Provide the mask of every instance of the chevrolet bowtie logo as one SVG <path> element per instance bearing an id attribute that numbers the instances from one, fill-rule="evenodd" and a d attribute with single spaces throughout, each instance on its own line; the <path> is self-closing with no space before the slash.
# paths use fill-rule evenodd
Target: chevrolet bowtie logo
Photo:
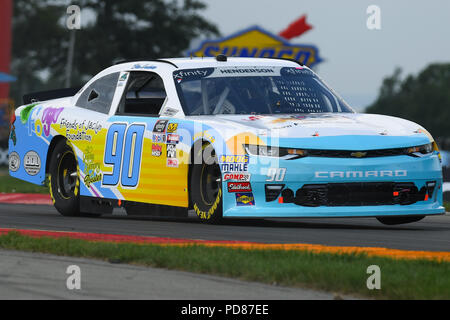
<path id="1" fill-rule="evenodd" d="M 362 158 L 360 157 L 365 157 L 367 154 L 367 152 L 353 152 L 349 155 L 351 155 L 351 157 Z"/>

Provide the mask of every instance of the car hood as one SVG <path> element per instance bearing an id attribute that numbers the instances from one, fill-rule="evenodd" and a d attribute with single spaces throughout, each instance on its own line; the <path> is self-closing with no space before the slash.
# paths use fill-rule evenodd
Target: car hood
<path id="1" fill-rule="evenodd" d="M 349 113 L 324 113 L 320 114 L 294 114 L 272 115 L 229 115 L 199 116 L 198 120 L 218 130 L 226 139 L 240 132 L 248 132 L 257 136 L 268 144 L 273 144 L 272 139 L 279 139 L 279 145 L 288 145 L 293 147 L 338 149 L 365 150 L 379 148 L 395 148 L 429 143 L 432 139 L 428 132 L 419 125 L 410 121 L 394 117 L 381 115 Z"/>

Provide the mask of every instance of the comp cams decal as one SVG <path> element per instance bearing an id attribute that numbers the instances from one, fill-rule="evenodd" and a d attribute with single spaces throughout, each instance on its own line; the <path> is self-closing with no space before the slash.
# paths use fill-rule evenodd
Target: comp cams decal
<path id="1" fill-rule="evenodd" d="M 250 177 L 251 175 L 247 173 L 227 173 L 223 174 L 223 180 L 225 181 L 229 180 L 246 181 L 250 181 Z"/>

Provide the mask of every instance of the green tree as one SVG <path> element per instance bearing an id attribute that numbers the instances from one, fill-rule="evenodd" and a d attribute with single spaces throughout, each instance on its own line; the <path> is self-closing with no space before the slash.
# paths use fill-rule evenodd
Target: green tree
<path id="1" fill-rule="evenodd" d="M 417 76 L 409 75 L 402 80 L 400 76 L 401 74 L 401 69 L 397 68 L 392 75 L 384 79 L 377 100 L 365 110 L 368 113 L 373 113 L 390 115 L 404 118 L 418 123 L 427 129 L 436 137 L 450 137 L 450 63 L 443 63 L 441 64 L 431 64 L 419 73 Z"/>
<path id="2" fill-rule="evenodd" d="M 63 29 L 59 21 L 61 17 L 65 12 L 62 6 L 46 4 L 46 1 L 38 0 L 15 0 L 13 4 L 14 15 L 12 25 L 13 32 L 12 45 L 12 50 L 11 73 L 19 79 L 11 85 L 11 95 L 16 101 L 16 105 L 20 105 L 22 101 L 21 96 L 26 92 L 43 90 L 46 86 L 45 75 L 45 70 L 51 70 L 53 67 L 61 64 L 60 60 L 66 43 L 67 31 Z"/>
<path id="3" fill-rule="evenodd" d="M 194 38 L 218 35 L 218 29 L 198 13 L 207 7 L 199 0 L 170 1 L 162 0 L 130 0 L 126 1 L 108 0 L 86 0 L 70 1 L 38 0 L 14 0 L 12 72 L 19 80 L 12 85 L 12 96 L 21 104 L 21 96 L 28 92 L 65 87 L 64 84 L 70 35 L 71 31 L 66 28 L 67 8 L 69 4 L 78 5 L 82 10 L 82 29 L 77 31 L 71 82 L 73 86 L 82 85 L 92 76 L 120 59 L 153 58 L 181 56 Z M 84 22 L 86 11 L 90 22 Z"/>

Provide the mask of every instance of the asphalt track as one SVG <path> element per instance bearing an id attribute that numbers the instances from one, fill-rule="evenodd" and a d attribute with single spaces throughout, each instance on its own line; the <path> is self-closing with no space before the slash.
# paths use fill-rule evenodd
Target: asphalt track
<path id="1" fill-rule="evenodd" d="M 297 219 L 281 220 L 226 220 L 222 225 L 211 225 L 200 223 L 193 218 L 183 219 L 161 219 L 123 216 L 120 212 L 112 216 L 105 216 L 98 218 L 89 218 L 67 217 L 60 216 L 52 206 L 34 205 L 0 204 L 0 228 L 11 228 L 98 233 L 148 236 L 210 240 L 231 240 L 270 243 L 300 243 L 345 246 L 378 247 L 409 250 L 440 251 L 450 251 L 450 214 L 428 217 L 419 222 L 395 226 L 384 226 L 374 218 Z"/>
<path id="2" fill-rule="evenodd" d="M 238 280 L 215 276 L 179 271 L 136 266 L 125 264 L 114 264 L 98 260 L 93 260 L 69 257 L 63 257 L 45 254 L 0 250 L 0 299 L 147 299 L 157 300 L 161 299 L 222 300 L 267 300 L 287 300 L 296 299 L 307 300 L 311 299 L 326 300 L 337 298 L 335 294 L 307 289 L 285 287 Z M 67 268 L 72 265 L 79 266 L 81 273 L 81 288 L 77 290 L 69 290 L 66 285 L 68 275 Z M 353 297 L 338 295 L 344 299 L 353 299 Z"/>

